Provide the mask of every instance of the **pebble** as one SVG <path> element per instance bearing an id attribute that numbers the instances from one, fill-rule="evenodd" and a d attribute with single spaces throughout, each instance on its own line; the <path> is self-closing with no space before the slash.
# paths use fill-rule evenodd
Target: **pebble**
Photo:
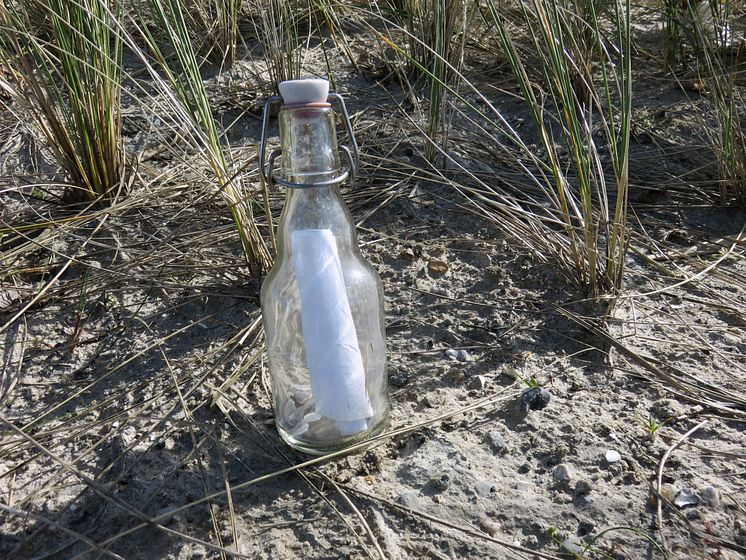
<path id="1" fill-rule="evenodd" d="M 436 274 L 443 274 L 448 271 L 448 265 L 445 261 L 437 259 L 433 259 L 428 262 L 428 269 L 431 273 Z"/>
<path id="2" fill-rule="evenodd" d="M 619 452 L 615 450 L 607 450 L 605 455 L 605 459 L 608 464 L 613 464 L 618 462 L 621 460 L 621 456 Z"/>
<path id="3" fill-rule="evenodd" d="M 451 476 L 447 473 L 439 473 L 431 478 L 430 482 L 434 488 L 438 491 L 445 491 L 449 487 L 451 480 Z"/>
<path id="4" fill-rule="evenodd" d="M 467 362 L 472 360 L 471 356 L 467 350 L 463 349 L 459 349 L 457 352 L 457 360 L 463 362 Z"/>
<path id="5" fill-rule="evenodd" d="M 700 519 L 701 515 L 699 511 L 697 509 L 691 508 L 686 510 L 685 515 L 686 519 L 690 521 L 694 521 Z"/>
<path id="6" fill-rule="evenodd" d="M 720 492 L 714 487 L 709 485 L 703 489 L 701 493 L 701 496 L 704 503 L 711 507 L 718 507 L 720 503 Z"/>
<path id="7" fill-rule="evenodd" d="M 399 254 L 399 259 L 411 262 L 415 260 L 415 256 L 414 251 L 410 248 L 404 248 Z"/>
<path id="8" fill-rule="evenodd" d="M 481 527 L 483 531 L 492 536 L 494 536 L 500 533 L 500 525 L 497 523 L 485 517 L 481 517 L 479 522 Z"/>
<path id="9" fill-rule="evenodd" d="M 409 382 L 410 378 L 409 374 L 407 372 L 399 370 L 395 370 L 389 374 L 389 380 L 392 385 L 396 387 L 401 387 L 405 385 Z"/>
<path id="10" fill-rule="evenodd" d="M 542 387 L 533 387 L 523 391 L 521 395 L 521 406 L 526 413 L 530 410 L 540 410 L 544 408 L 549 404 L 551 397 L 549 391 Z"/>
<path id="11" fill-rule="evenodd" d="M 516 487 L 519 492 L 528 492 L 530 488 L 529 482 L 524 480 L 518 480 L 516 483 Z"/>
<path id="12" fill-rule="evenodd" d="M 418 498 L 416 492 L 411 491 L 401 494 L 398 498 L 398 503 L 410 509 L 417 509 L 418 505 Z"/>
<path id="13" fill-rule="evenodd" d="M 470 378 L 467 383 L 467 388 L 471 390 L 483 390 L 487 383 L 487 378 L 482 375 L 477 375 Z"/>
<path id="14" fill-rule="evenodd" d="M 568 465 L 564 464 L 560 464 L 555 467 L 552 473 L 553 478 L 558 481 L 565 483 L 569 482 L 572 478 L 572 474 L 570 469 Z"/>
<path id="15" fill-rule="evenodd" d="M 673 502 L 674 498 L 678 494 L 678 489 L 674 485 L 670 484 L 662 484 L 661 487 L 660 494 L 667 500 Z"/>
<path id="16" fill-rule="evenodd" d="M 587 480 L 579 480 L 575 486 L 575 495 L 579 497 L 588 495 L 593 489 L 592 483 Z"/>
<path id="17" fill-rule="evenodd" d="M 700 501 L 699 497 L 696 494 L 695 490 L 691 488 L 682 488 L 677 494 L 673 501 L 676 506 L 683 509 L 685 507 L 697 505 Z"/>
<path id="18" fill-rule="evenodd" d="M 595 530 L 595 526 L 593 522 L 585 521 L 580 521 L 578 528 L 578 535 L 583 536 L 591 534 Z"/>
<path id="19" fill-rule="evenodd" d="M 734 535 L 734 540 L 739 544 L 746 547 L 746 523 L 736 519 L 734 523 L 735 534 Z"/>
<path id="20" fill-rule="evenodd" d="M 482 497 L 489 497 L 495 493 L 496 489 L 495 485 L 485 481 L 477 481 L 475 485 L 474 489 L 477 494 Z"/>
<path id="21" fill-rule="evenodd" d="M 445 355 L 449 360 L 454 361 L 466 362 L 471 361 L 471 356 L 466 350 L 462 349 L 449 349 L 445 351 Z"/>
<path id="22" fill-rule="evenodd" d="M 508 447 L 501 433 L 497 430 L 491 430 L 486 434 L 485 438 L 487 442 L 495 453 L 504 454 L 508 452 Z"/>

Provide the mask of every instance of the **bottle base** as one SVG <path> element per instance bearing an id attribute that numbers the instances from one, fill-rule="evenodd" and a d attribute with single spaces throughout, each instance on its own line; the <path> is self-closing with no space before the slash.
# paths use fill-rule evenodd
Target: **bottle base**
<path id="1" fill-rule="evenodd" d="M 340 438 L 336 440 L 316 442 L 305 440 L 294 435 L 277 426 L 278 431 L 283 440 L 291 447 L 304 453 L 318 456 L 342 450 L 364 441 L 382 433 L 389 424 L 389 414 L 388 410 L 383 417 L 372 427 L 359 434 L 349 437 Z"/>

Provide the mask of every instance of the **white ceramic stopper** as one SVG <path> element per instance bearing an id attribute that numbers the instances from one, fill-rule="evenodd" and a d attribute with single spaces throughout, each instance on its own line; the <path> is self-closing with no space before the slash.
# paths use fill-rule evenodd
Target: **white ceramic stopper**
<path id="1" fill-rule="evenodd" d="M 323 103 L 327 102 L 329 90 L 329 81 L 322 79 L 301 79 L 281 82 L 279 85 L 279 90 L 285 105 L 289 105 L 313 103 Z"/>

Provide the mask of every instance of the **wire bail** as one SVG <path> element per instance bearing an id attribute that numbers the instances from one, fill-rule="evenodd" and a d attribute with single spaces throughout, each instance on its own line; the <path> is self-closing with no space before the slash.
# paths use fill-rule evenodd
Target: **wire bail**
<path id="1" fill-rule="evenodd" d="M 342 144 L 337 148 L 343 153 L 347 161 L 347 169 L 338 176 L 330 180 L 314 183 L 296 183 L 274 175 L 275 160 L 283 153 L 281 149 L 273 150 L 268 159 L 266 158 L 267 138 L 271 108 L 275 104 L 282 101 L 281 96 L 271 96 L 264 104 L 259 154 L 259 170 L 261 179 L 264 184 L 270 187 L 276 183 L 282 186 L 299 189 L 317 187 L 331 186 L 340 184 L 349 178 L 350 184 L 354 182 L 359 165 L 359 150 L 354 135 L 350 118 L 343 97 L 337 93 L 329 93 L 327 100 L 330 102 L 337 101 L 341 109 L 344 122 L 350 140 L 351 148 Z"/>

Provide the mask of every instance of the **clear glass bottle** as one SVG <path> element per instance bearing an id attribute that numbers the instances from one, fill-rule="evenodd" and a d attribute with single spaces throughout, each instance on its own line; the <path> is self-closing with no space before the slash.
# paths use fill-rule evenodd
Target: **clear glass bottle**
<path id="1" fill-rule="evenodd" d="M 286 202 L 279 222 L 277 234 L 277 259 L 261 288 L 261 304 L 277 428 L 284 440 L 297 449 L 318 454 L 334 451 L 371 436 L 385 428 L 389 411 L 387 392 L 386 359 L 382 285 L 378 275 L 359 250 L 352 218 L 341 198 L 339 184 L 347 174 L 341 168 L 336 134 L 334 111 L 327 101 L 328 83 L 322 80 L 300 80 L 279 85 L 284 101 L 279 114 L 282 176 L 273 178 L 272 163 L 278 153 L 272 154 L 268 170 L 261 169 L 267 179 L 288 187 Z M 265 106 L 265 130 L 269 105 Z M 348 158 L 353 169 L 355 159 Z"/>

